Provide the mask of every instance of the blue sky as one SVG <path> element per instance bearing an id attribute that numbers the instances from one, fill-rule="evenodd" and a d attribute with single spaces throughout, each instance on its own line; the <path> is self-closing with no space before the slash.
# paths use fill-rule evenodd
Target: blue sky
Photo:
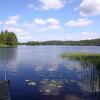
<path id="1" fill-rule="evenodd" d="M 10 31 L 15 32 L 18 37 L 19 42 L 36 41 L 57 40 L 80 40 L 89 39 L 100 38 L 100 33 L 99 29 L 100 23 L 100 0 L 56 0 L 1 0 L 0 3 L 0 31 L 8 29 L 6 30 Z"/>

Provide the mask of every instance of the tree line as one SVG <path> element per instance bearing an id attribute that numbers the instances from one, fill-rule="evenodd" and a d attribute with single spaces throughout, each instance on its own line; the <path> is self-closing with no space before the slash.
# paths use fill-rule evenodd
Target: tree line
<path id="1" fill-rule="evenodd" d="M 53 41 L 45 41 L 43 42 L 33 41 L 25 43 L 23 43 L 21 44 L 28 45 L 69 45 L 76 46 L 74 45 L 81 46 L 100 46 L 100 38 L 96 39 L 87 40 L 75 41 L 55 41 L 57 40 Z"/>
<path id="2" fill-rule="evenodd" d="M 32 41 L 25 43 L 19 43 L 19 45 L 70 45 L 75 46 L 73 45 L 83 46 L 87 46 L 85 45 L 90 46 L 100 46 L 100 38 L 96 39 L 87 40 L 73 41 L 60 41 L 54 40 L 56 41 L 52 40 L 54 41 L 41 41 L 43 42 L 36 41 Z M 16 35 L 14 34 L 16 33 L 10 32 L 6 30 L 7 31 L 2 31 L 0 34 L 0 46 L 7 45 L 17 45 L 18 44 L 18 40 Z"/>
<path id="3" fill-rule="evenodd" d="M 10 32 L 6 30 L 7 31 L 2 31 L 0 34 L 0 45 L 3 45 L 1 46 L 6 45 L 17 45 L 18 42 L 17 37 L 15 34 L 16 33 Z"/>

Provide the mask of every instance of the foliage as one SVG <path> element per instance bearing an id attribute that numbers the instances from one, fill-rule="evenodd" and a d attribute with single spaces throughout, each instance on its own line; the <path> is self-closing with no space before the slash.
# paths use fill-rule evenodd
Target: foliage
<path id="1" fill-rule="evenodd" d="M 100 46 L 100 39 L 91 39 L 93 40 L 88 40 L 74 41 L 55 41 L 57 40 L 53 41 L 45 41 L 43 42 L 33 41 L 25 43 L 23 43 L 21 44 L 28 45 L 69 45 L 76 46 L 74 45 L 82 46 L 86 46 L 84 45 L 91 46 Z"/>
<path id="2" fill-rule="evenodd" d="M 97 70 L 99 70 L 100 72 L 100 54 L 94 53 L 81 53 L 83 52 L 77 53 L 72 53 L 74 52 L 70 53 L 66 53 L 62 54 L 62 58 L 65 58 L 73 60 L 78 60 L 82 62 L 83 63 L 90 63 L 94 65 L 95 67 L 96 65 Z"/>
<path id="3" fill-rule="evenodd" d="M 75 59 L 80 59 L 83 58 L 81 59 L 85 58 L 83 59 L 95 58 L 99 59 L 100 58 L 100 54 L 94 53 L 87 53 L 79 52 L 77 53 L 73 52 L 71 53 L 64 53 L 62 56 L 62 57 L 66 57 L 70 58 L 68 57 Z"/>
<path id="4" fill-rule="evenodd" d="M 5 31 L 3 33 L 3 30 L 0 34 L 0 46 L 9 45 L 17 45 L 17 39 L 16 35 L 12 32 L 8 32 L 7 30 Z"/>

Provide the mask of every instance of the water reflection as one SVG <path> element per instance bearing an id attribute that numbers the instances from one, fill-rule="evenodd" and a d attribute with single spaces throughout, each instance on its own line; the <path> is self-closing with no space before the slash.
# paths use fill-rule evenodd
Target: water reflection
<path id="1" fill-rule="evenodd" d="M 5 66 L 7 67 L 7 72 L 8 78 L 6 78 L 11 80 L 11 86 L 12 100 L 61 100 L 99 100 L 100 96 L 98 94 L 100 91 L 100 60 L 98 59 L 91 63 L 91 60 L 85 61 L 81 61 L 78 59 L 63 59 L 59 56 L 63 53 L 66 52 L 74 51 L 79 52 L 85 51 L 89 52 L 92 51 L 99 52 L 100 54 L 100 47 L 86 47 L 84 51 L 82 47 L 75 47 L 57 46 L 21 46 L 17 48 L 0 48 L 0 79 Z"/>
<path id="2" fill-rule="evenodd" d="M 61 59 L 56 58 L 53 60 L 54 59 L 48 61 L 50 62 L 46 63 L 46 61 L 40 63 L 32 64 L 34 65 L 33 68 L 35 71 L 41 71 L 46 70 L 50 72 L 55 71 L 59 70 L 58 69 L 59 64 L 60 60 Z"/>
<path id="3" fill-rule="evenodd" d="M 52 80 L 44 79 L 46 80 L 42 80 L 41 83 L 40 92 L 41 92 L 46 95 L 56 95 L 60 94 L 61 91 L 63 86 L 63 82 L 62 81 Z"/>
<path id="4" fill-rule="evenodd" d="M 62 95 L 63 100 L 68 100 L 69 97 L 69 100 L 99 100 L 100 86 L 100 72 L 99 68 L 100 60 L 96 58 L 80 59 L 66 58 L 66 59 L 61 61 L 61 59 L 57 59 L 57 62 L 55 58 L 55 63 L 53 63 L 54 61 L 50 61 L 51 65 L 50 67 L 49 62 L 46 66 L 43 62 L 42 65 L 37 68 L 41 70 L 36 70 L 36 68 L 35 67 L 35 71 L 38 71 L 37 76 L 40 79 L 34 80 L 35 79 L 33 76 L 33 80 L 26 80 L 26 82 L 29 87 L 31 86 L 33 89 L 33 90 L 37 89 L 38 90 L 34 92 L 40 94 L 41 94 L 45 96 L 47 95 L 54 96 L 58 96 Z M 47 73 L 45 75 L 45 69 Z M 40 75 L 44 76 L 40 78 Z M 52 70 L 52 69 L 53 68 L 56 70 Z M 50 69 L 51 69 L 51 70 L 47 70 Z M 52 71 L 52 74 L 51 72 Z"/>
<path id="5" fill-rule="evenodd" d="M 81 68 L 82 72 L 82 78 L 81 76 L 80 86 L 81 86 L 83 90 L 90 92 L 100 92 L 100 74 L 99 70 L 97 70 L 96 66 L 91 63 L 84 63 L 86 62 L 82 63 L 82 66 L 84 67 Z M 82 84 L 81 85 L 81 83 L 82 83 Z"/>
<path id="6" fill-rule="evenodd" d="M 17 66 L 16 68 L 17 63 L 16 59 L 17 61 L 17 47 L 9 48 L 11 47 L 7 48 L 0 48 L 0 68 L 4 74 L 6 69 L 7 74 L 9 71 L 10 71 L 15 73 L 17 70 Z M 2 75 L 4 75 L 3 73 Z M 2 78 L 1 77 L 1 79 L 2 79 Z"/>
<path id="7" fill-rule="evenodd" d="M 80 57 L 67 57 L 67 60 L 72 60 L 74 63 L 73 63 L 75 68 L 75 66 L 78 66 L 80 70 L 81 73 L 79 75 L 79 80 L 78 82 L 77 80 L 78 84 L 82 90 L 83 91 L 91 92 L 95 93 L 96 92 L 100 92 L 100 57 L 82 57 L 84 58 Z M 75 60 L 77 62 L 81 62 L 79 63 L 81 64 L 77 63 L 77 65 L 75 65 Z M 78 65 L 79 65 L 81 66 L 79 67 Z"/>
<path id="8" fill-rule="evenodd" d="M 46 79 L 42 80 L 38 83 L 39 87 L 39 88 L 38 92 L 42 93 L 44 95 L 58 95 L 62 92 L 63 86 L 63 84 L 64 86 L 63 81 L 59 80 L 60 81 L 56 80 L 53 80 Z M 36 82 L 35 82 L 31 80 L 26 80 L 26 81 L 28 85 L 33 87 L 37 85 Z"/>

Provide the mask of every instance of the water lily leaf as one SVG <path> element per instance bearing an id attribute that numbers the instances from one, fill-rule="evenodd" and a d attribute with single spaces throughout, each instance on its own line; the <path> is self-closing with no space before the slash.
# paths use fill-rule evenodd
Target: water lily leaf
<path id="1" fill-rule="evenodd" d="M 51 80 L 51 82 L 56 83 L 58 81 L 54 80 Z"/>
<path id="2" fill-rule="evenodd" d="M 56 87 L 56 84 L 51 83 L 47 86 L 53 87 Z"/>
<path id="3" fill-rule="evenodd" d="M 29 82 L 28 85 L 35 86 L 37 84 L 34 82 Z"/>
<path id="4" fill-rule="evenodd" d="M 26 81 L 28 85 L 31 86 L 35 86 L 36 84 L 37 83 L 32 80 L 25 80 L 25 83 Z"/>
<path id="5" fill-rule="evenodd" d="M 46 93 L 50 93 L 51 91 L 47 89 L 45 91 Z"/>

